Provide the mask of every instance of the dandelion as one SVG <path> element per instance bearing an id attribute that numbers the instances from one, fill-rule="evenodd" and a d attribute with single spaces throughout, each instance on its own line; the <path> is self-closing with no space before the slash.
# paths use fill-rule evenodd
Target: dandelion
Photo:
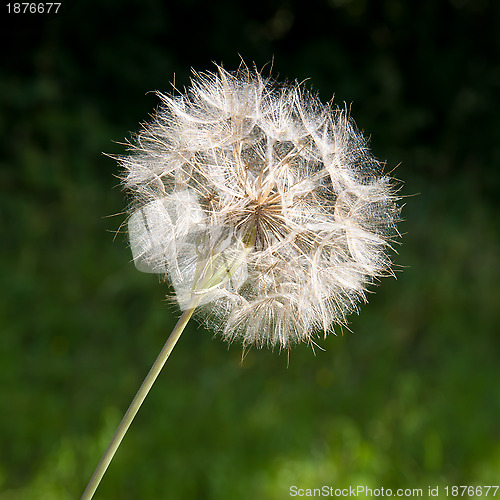
<path id="1" fill-rule="evenodd" d="M 218 67 L 217 73 L 196 75 L 187 94 L 175 97 L 160 94 L 163 104 L 154 118 L 137 136 L 132 155 L 120 160 L 125 170 L 124 184 L 132 195 L 136 209 L 129 222 L 131 244 L 135 262 L 139 269 L 164 275 L 171 280 L 181 309 L 186 309 L 197 294 L 199 299 L 198 316 L 229 341 L 241 339 L 243 344 L 287 346 L 291 343 L 310 340 L 317 330 L 332 331 L 334 324 L 345 324 L 347 315 L 365 298 L 366 286 L 391 270 L 386 250 L 394 233 L 398 209 L 389 177 L 381 175 L 381 166 L 369 152 L 366 142 L 345 111 L 324 105 L 298 85 L 280 86 L 245 68 L 233 75 Z M 199 262 L 231 262 L 240 247 L 250 243 L 252 248 L 236 272 L 205 290 L 195 287 Z"/>
<path id="2" fill-rule="evenodd" d="M 194 74 L 190 88 L 182 95 L 158 94 L 162 102 L 151 123 L 145 124 L 132 143 L 130 155 L 118 158 L 123 170 L 123 184 L 132 197 L 129 234 L 134 263 L 139 270 L 158 274 L 170 281 L 183 314 L 119 428 L 91 488 L 95 488 L 138 409 L 192 314 L 228 341 L 240 340 L 243 346 L 265 346 L 285 348 L 297 342 L 312 343 L 317 332 L 332 333 L 337 325 L 346 325 L 346 315 L 358 310 L 359 303 L 365 301 L 367 288 L 381 277 L 392 273 L 388 249 L 397 232 L 396 225 L 399 215 L 398 198 L 391 178 L 383 173 L 383 166 L 371 155 L 366 141 L 346 111 L 322 102 L 299 84 L 281 85 L 244 66 L 232 74 L 218 66 L 213 73 Z"/>

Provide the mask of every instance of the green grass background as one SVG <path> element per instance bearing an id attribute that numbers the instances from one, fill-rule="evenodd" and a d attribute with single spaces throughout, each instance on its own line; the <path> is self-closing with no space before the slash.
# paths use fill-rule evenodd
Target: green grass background
<path id="1" fill-rule="evenodd" d="M 296 346 L 288 354 L 252 349 L 242 363 L 240 346 L 227 346 L 194 323 L 189 325 L 131 428 L 96 494 L 96 499 L 285 499 L 292 484 L 302 488 L 365 486 L 373 488 L 427 488 L 437 486 L 500 484 L 499 191 L 500 134 L 499 103 L 500 70 L 499 3 L 491 1 L 446 0 L 417 2 L 346 0 L 276 0 L 246 4 L 220 0 L 176 2 L 113 0 L 105 4 L 64 1 L 57 16 L 3 16 L 0 79 L 0 281 L 0 500 L 56 500 L 79 498 L 122 415 L 176 321 L 178 311 L 164 301 L 168 286 L 134 270 L 125 234 L 119 232 L 126 202 L 116 180 L 117 166 L 101 153 L 123 153 L 120 143 L 159 103 L 150 90 L 168 91 L 173 78 L 180 89 L 188 83 L 189 69 L 212 69 L 212 60 L 236 69 L 240 56 L 261 66 L 272 60 L 277 79 L 304 80 L 326 101 L 334 92 L 338 103 L 352 103 L 352 116 L 371 139 L 374 151 L 404 181 L 403 240 L 394 261 L 399 265 L 398 280 L 385 279 L 350 323 L 351 332 L 318 341 L 325 351 Z"/>

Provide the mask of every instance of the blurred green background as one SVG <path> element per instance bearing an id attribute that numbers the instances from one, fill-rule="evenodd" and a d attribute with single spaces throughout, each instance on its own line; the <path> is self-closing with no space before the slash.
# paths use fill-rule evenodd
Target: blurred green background
<path id="1" fill-rule="evenodd" d="M 397 488 L 500 484 L 499 192 L 500 144 L 500 2 L 492 0 L 423 0 L 418 2 L 351 0 L 187 1 L 131 0 L 92 2 L 63 0 L 58 15 L 8 15 L 2 6 L 0 89 L 1 280 L 0 327 L 0 500 L 78 499 L 120 419 L 177 319 L 178 311 L 164 302 L 167 285 L 134 269 L 124 233 L 114 234 L 123 221 L 124 196 L 118 184 L 116 163 L 101 153 L 124 153 L 120 143 L 143 123 L 159 102 L 151 91 L 187 86 L 191 67 L 199 71 L 213 68 L 213 60 L 235 70 L 241 58 L 260 67 L 272 60 L 277 79 L 303 80 L 326 101 L 334 92 L 339 105 L 352 102 L 352 115 L 372 141 L 373 152 L 404 180 L 403 243 L 394 257 L 401 270 L 397 280 L 385 279 L 349 325 L 353 332 L 319 341 L 324 351 L 297 345 L 288 354 L 252 349 L 241 364 L 241 347 L 227 346 L 194 323 L 187 329 L 131 428 L 96 494 L 96 499 L 285 499 L 291 485 L 306 488 L 358 486 Z"/>

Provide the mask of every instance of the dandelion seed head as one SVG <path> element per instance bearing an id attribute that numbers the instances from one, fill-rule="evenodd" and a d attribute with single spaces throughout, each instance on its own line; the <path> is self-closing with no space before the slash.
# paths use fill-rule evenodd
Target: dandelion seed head
<path id="1" fill-rule="evenodd" d="M 244 66 L 232 74 L 217 65 L 216 71 L 194 75 L 189 88 L 181 95 L 158 94 L 162 102 L 151 122 L 144 125 L 131 145 L 131 154 L 119 159 L 123 170 L 123 184 L 131 195 L 133 212 L 129 222 L 129 234 L 135 264 L 141 270 L 165 276 L 172 282 L 180 309 L 187 309 L 197 295 L 197 317 L 229 341 L 240 340 L 246 345 L 286 347 L 295 342 L 311 342 L 317 332 L 332 332 L 336 325 L 346 325 L 346 316 L 358 310 L 358 303 L 365 301 L 367 288 L 380 277 L 391 274 L 390 246 L 397 233 L 396 224 L 399 217 L 398 199 L 393 182 L 370 152 L 367 141 L 355 126 L 347 111 L 322 102 L 300 85 L 281 85 Z M 198 286 L 202 276 L 208 277 Z"/>

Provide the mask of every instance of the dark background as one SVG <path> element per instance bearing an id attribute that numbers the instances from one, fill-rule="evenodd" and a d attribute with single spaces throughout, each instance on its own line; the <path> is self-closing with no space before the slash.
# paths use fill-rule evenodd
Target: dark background
<path id="1" fill-rule="evenodd" d="M 122 143 L 159 104 L 152 90 L 170 91 L 173 80 L 180 89 L 189 83 L 190 70 L 212 70 L 214 61 L 234 70 L 242 59 L 259 67 L 271 62 L 277 80 L 302 80 L 323 98 L 352 104 L 352 116 L 371 139 L 374 153 L 404 182 L 403 239 L 395 259 L 400 271 L 397 280 L 386 279 L 350 323 L 351 332 L 319 341 L 325 352 L 298 345 L 287 353 L 252 350 L 241 364 L 241 347 L 227 346 L 194 323 L 188 327 L 123 443 L 95 498 L 146 499 L 289 499 L 289 487 L 314 488 L 364 485 L 373 488 L 410 488 L 439 486 L 498 484 L 500 476 L 499 253 L 498 207 L 500 148 L 500 2 L 483 0 L 370 1 L 366 0 L 161 2 L 157 0 L 91 2 L 63 0 L 58 15 L 11 14 L 2 6 L 0 86 L 0 286 L 0 499 L 78 499 L 130 400 L 176 321 L 179 311 L 163 302 L 168 286 L 134 270 L 125 234 L 116 233 L 124 219 L 125 197 L 118 186 L 116 163 L 101 153 L 124 153 Z"/>

